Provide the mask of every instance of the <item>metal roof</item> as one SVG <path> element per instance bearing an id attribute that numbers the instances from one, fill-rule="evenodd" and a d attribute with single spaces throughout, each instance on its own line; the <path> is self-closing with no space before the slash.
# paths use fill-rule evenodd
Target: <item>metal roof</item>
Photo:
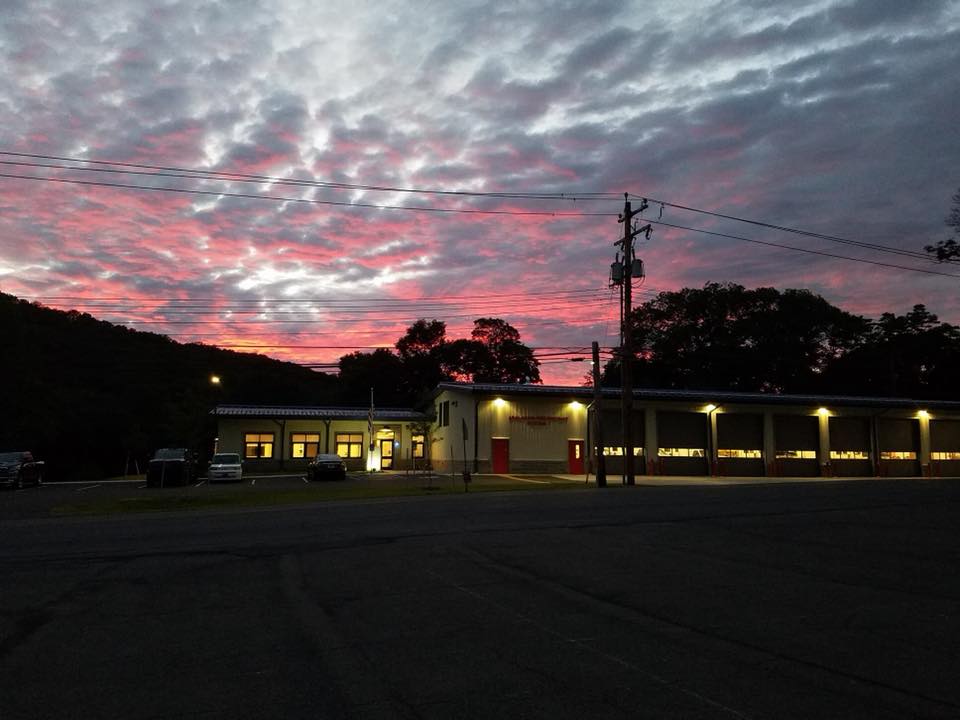
<path id="1" fill-rule="evenodd" d="M 710 403 L 722 402 L 743 404 L 845 406 L 914 409 L 940 409 L 960 412 L 960 401 L 921 400 L 904 398 L 865 397 L 834 395 L 786 395 L 769 393 L 639 388 L 634 390 L 634 398 L 640 400 L 668 400 Z M 556 386 L 548 385 L 444 382 L 437 386 L 435 396 L 444 390 L 467 392 L 473 394 L 489 394 L 593 398 L 593 388 L 584 386 Z M 602 395 L 606 398 L 619 398 L 621 394 L 620 388 L 601 388 Z"/>
<path id="2" fill-rule="evenodd" d="M 217 417 L 304 419 L 316 419 L 367 420 L 369 408 L 353 407 L 294 406 L 219 405 L 210 412 Z M 374 408 L 374 421 L 421 421 L 427 419 L 425 414 L 409 409 L 394 408 Z"/>

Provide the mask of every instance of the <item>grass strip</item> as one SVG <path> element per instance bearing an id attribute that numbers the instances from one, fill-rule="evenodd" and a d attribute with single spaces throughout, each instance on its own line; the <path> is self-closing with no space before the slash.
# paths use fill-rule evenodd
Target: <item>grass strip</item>
<path id="1" fill-rule="evenodd" d="M 430 495 L 465 494 L 462 484 L 456 485 L 413 486 L 409 485 L 373 486 L 323 484 L 296 488 L 274 489 L 253 487 L 227 492 L 205 491 L 201 488 L 185 488 L 164 490 L 148 495 L 94 499 L 57 505 L 50 511 L 53 516 L 78 516 L 168 512 L 229 508 L 267 507 L 321 502 Z M 536 485 L 527 483 L 498 483 L 494 484 L 472 483 L 469 492 L 474 493 L 553 490 L 580 486 L 565 483 Z"/>

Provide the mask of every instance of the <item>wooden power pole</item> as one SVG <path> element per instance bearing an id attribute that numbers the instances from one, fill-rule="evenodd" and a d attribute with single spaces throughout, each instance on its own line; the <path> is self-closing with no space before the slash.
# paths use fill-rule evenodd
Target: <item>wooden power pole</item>
<path id="1" fill-rule="evenodd" d="M 645 198 L 637 210 L 633 210 L 626 192 L 624 211 L 619 220 L 624 226 L 623 238 L 618 244 L 622 245 L 623 259 L 623 319 L 621 353 L 622 420 L 624 483 L 628 485 L 635 485 L 635 473 L 633 447 L 633 356 L 631 318 L 632 304 L 632 281 L 634 274 L 634 259 L 633 241 L 636 236 L 645 233 L 649 235 L 652 226 L 648 224 L 641 228 L 633 228 L 633 218 L 643 212 L 647 206 Z"/>
<path id="2" fill-rule="evenodd" d="M 598 488 L 606 487 L 606 465 L 603 453 L 605 445 L 603 439 L 602 406 L 602 395 L 600 383 L 599 346 L 597 341 L 592 342 L 592 355 L 593 367 L 592 371 L 594 390 L 594 437 L 596 464 L 596 483 Z"/>

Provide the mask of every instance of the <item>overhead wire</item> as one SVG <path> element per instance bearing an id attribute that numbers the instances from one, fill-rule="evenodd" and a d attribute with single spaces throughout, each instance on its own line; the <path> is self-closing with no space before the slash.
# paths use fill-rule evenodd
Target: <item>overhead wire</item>
<path id="1" fill-rule="evenodd" d="M 534 200 L 612 200 L 619 194 L 611 192 L 532 193 L 491 191 L 449 190 L 339 182 L 180 167 L 176 166 L 101 160 L 66 156 L 0 150 L 0 155 L 6 156 L 74 163 L 74 165 L 55 165 L 17 161 L 0 160 L 0 164 L 72 171 L 116 173 L 185 179 L 266 183 L 330 189 L 339 189 L 465 197 Z M 861 241 L 695 207 L 631 191 L 627 196 L 672 208 L 799 235 L 912 258 L 936 262 L 926 253 Z M 419 207 L 425 211 L 436 212 L 469 211 L 487 214 L 527 214 L 539 211 L 501 211 Z M 318 200 L 317 203 L 361 207 L 377 207 L 385 209 L 412 209 L 418 206 L 393 206 Z M 181 188 L 149 188 L 136 186 L 136 189 L 151 189 L 165 191 L 187 191 Z M 70 181 L 62 178 L 39 178 L 23 175 L 21 179 L 39 179 L 55 181 Z M 863 260 L 844 256 L 832 256 L 841 259 L 859 261 Z M 306 198 L 284 198 L 285 201 L 306 201 Z M 127 184 L 109 183 L 105 185 L 128 187 Z M 99 167 L 80 167 L 79 163 Z M 574 216 L 593 215 L 578 213 Z M 789 246 L 782 246 L 786 249 L 796 249 Z M 88 184 L 86 180 L 75 183 Z"/>

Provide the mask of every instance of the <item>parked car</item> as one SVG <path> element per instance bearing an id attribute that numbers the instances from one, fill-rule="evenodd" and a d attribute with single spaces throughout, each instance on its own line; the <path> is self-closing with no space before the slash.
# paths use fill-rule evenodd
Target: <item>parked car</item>
<path id="1" fill-rule="evenodd" d="M 0 452 L 0 485 L 8 485 L 17 490 L 25 484 L 30 484 L 38 486 L 42 483 L 44 465 L 43 461 L 36 461 L 31 452 L 27 451 Z"/>
<path id="2" fill-rule="evenodd" d="M 242 469 L 243 463 L 238 453 L 216 453 L 211 460 L 207 472 L 207 478 L 210 483 L 222 480 L 229 480 L 238 481 L 242 480 Z"/>
<path id="3" fill-rule="evenodd" d="M 157 450 L 148 464 L 146 480 L 148 487 L 157 487 L 180 486 L 191 484 L 195 480 L 197 472 L 196 454 L 184 448 L 163 448 Z"/>
<path id="4" fill-rule="evenodd" d="M 346 480 L 346 464 L 340 456 L 335 454 L 317 454 L 307 466 L 307 478 L 309 481 L 326 480 Z"/>

